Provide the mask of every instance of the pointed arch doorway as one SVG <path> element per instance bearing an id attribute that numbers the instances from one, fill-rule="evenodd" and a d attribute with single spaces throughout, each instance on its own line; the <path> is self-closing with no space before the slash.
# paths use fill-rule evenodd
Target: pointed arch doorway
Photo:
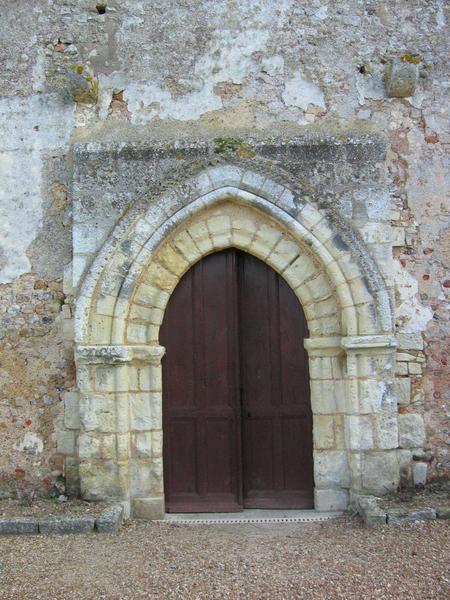
<path id="1" fill-rule="evenodd" d="M 166 350 L 163 366 L 163 388 L 164 472 L 166 507 L 167 512 L 228 512 L 251 508 L 313 508 L 312 425 L 307 358 L 302 341 L 308 336 L 304 313 L 293 291 L 274 270 L 250 254 L 231 248 L 207 256 L 194 265 L 182 278 L 169 300 L 160 332 L 160 339 Z"/>

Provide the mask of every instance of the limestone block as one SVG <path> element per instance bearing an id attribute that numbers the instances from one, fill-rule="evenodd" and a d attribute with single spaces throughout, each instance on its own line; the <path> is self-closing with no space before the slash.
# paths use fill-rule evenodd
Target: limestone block
<path id="1" fill-rule="evenodd" d="M 409 374 L 414 375 L 421 375 L 422 373 L 422 367 L 420 364 L 411 362 L 409 363 L 408 364 L 408 370 Z"/>
<path id="2" fill-rule="evenodd" d="M 398 447 L 398 433 L 397 414 L 378 414 L 373 417 L 374 421 L 375 437 L 375 447 L 381 449 L 393 449 Z"/>
<path id="3" fill-rule="evenodd" d="M 400 448 L 419 448 L 425 443 L 426 437 L 425 428 L 422 415 L 412 413 L 398 414 L 399 442 Z"/>
<path id="4" fill-rule="evenodd" d="M 131 430 L 138 431 L 144 431 L 162 428 L 162 394 L 159 392 L 140 392 L 142 393 L 130 394 L 130 424 Z"/>
<path id="5" fill-rule="evenodd" d="M 157 392 L 162 390 L 162 371 L 160 366 L 149 365 L 139 370 L 139 389 L 142 391 L 151 391 Z"/>
<path id="6" fill-rule="evenodd" d="M 163 265 L 156 261 L 152 261 L 144 274 L 144 282 L 149 284 L 165 292 L 170 294 L 178 282 L 178 277 L 166 269 Z"/>
<path id="7" fill-rule="evenodd" d="M 62 454 L 69 455 L 75 455 L 75 444 L 76 440 L 74 431 L 58 431 L 57 434 L 57 451 Z"/>
<path id="8" fill-rule="evenodd" d="M 102 392 L 125 392 L 129 390 L 128 367 L 125 365 L 111 365 L 103 366 L 101 365 L 95 368 L 95 382 L 96 390 Z"/>
<path id="9" fill-rule="evenodd" d="M 317 449 L 330 449 L 335 446 L 334 423 L 333 415 L 313 415 L 313 431 L 314 447 Z"/>
<path id="10" fill-rule="evenodd" d="M 405 228 L 403 227 L 392 227 L 392 246 L 395 247 L 400 247 L 405 246 Z"/>
<path id="11" fill-rule="evenodd" d="M 115 400 L 113 396 L 93 394 L 82 394 L 80 397 L 80 419 L 82 428 L 86 431 L 101 431 L 110 432 L 115 431 L 116 425 Z"/>
<path id="12" fill-rule="evenodd" d="M 129 453 L 127 443 L 128 434 L 119 435 L 111 434 L 83 433 L 79 435 L 78 444 L 78 454 L 80 459 L 124 460 L 128 459 Z"/>
<path id="13" fill-rule="evenodd" d="M 246 248 L 250 245 L 257 228 L 255 222 L 247 218 L 239 217 L 232 217 L 232 243 L 238 247 Z"/>
<path id="14" fill-rule="evenodd" d="M 195 263 L 202 255 L 202 254 L 195 243 L 187 232 L 182 231 L 176 235 L 176 236 L 173 240 L 173 244 L 178 251 L 179 251 L 189 264 Z"/>
<path id="15" fill-rule="evenodd" d="M 323 274 L 319 272 L 319 275 L 305 284 L 307 287 L 311 298 L 315 303 L 327 298 L 332 294 L 331 289 L 327 280 Z"/>
<path id="16" fill-rule="evenodd" d="M 190 262 L 178 251 L 168 244 L 165 244 L 158 253 L 158 258 L 161 263 L 165 268 L 176 276 L 179 277 L 189 268 Z"/>
<path id="17" fill-rule="evenodd" d="M 209 253 L 213 249 L 213 245 L 211 240 L 209 231 L 206 222 L 200 222 L 192 225 L 188 228 L 189 233 L 196 245 L 200 250 L 202 255 Z"/>
<path id="18" fill-rule="evenodd" d="M 359 394 L 359 412 L 362 414 L 366 414 L 379 413 L 385 410 L 385 398 L 390 392 L 389 388 L 385 381 L 382 381 L 371 379 L 363 380 L 358 382 Z"/>
<path id="19" fill-rule="evenodd" d="M 154 458 L 151 460 L 130 460 L 130 489 L 132 496 L 152 496 L 162 494 L 163 490 L 163 471 L 161 458 Z"/>
<path id="20" fill-rule="evenodd" d="M 77 385 L 81 393 L 82 392 L 88 392 L 94 389 L 93 376 L 92 370 L 90 366 L 81 364 L 78 362 L 76 366 L 76 373 Z"/>
<path id="21" fill-rule="evenodd" d="M 348 492 L 344 490 L 326 489 L 315 489 L 314 496 L 315 494 L 315 500 L 314 504 L 315 510 L 323 512 L 326 511 L 344 511 L 348 509 Z"/>
<path id="22" fill-rule="evenodd" d="M 385 84 L 387 95 L 390 97 L 403 98 L 413 96 L 415 92 L 418 79 L 418 61 L 412 60 L 406 60 L 409 55 L 405 55 L 399 58 L 396 58 L 390 61 L 387 67 L 385 77 Z"/>
<path id="23" fill-rule="evenodd" d="M 297 219 L 306 229 L 310 230 L 320 222 L 324 217 L 317 209 L 309 204 L 305 204 L 305 205 L 300 212 Z"/>
<path id="24" fill-rule="evenodd" d="M 407 363 L 398 362 L 396 365 L 396 376 L 407 376 L 409 372 Z"/>
<path id="25" fill-rule="evenodd" d="M 263 223 L 256 232 L 253 240 L 250 245 L 250 249 L 260 258 L 266 258 L 277 243 L 282 238 L 282 233 L 278 230 Z"/>
<path id="26" fill-rule="evenodd" d="M 395 380 L 395 384 L 397 404 L 400 406 L 408 406 L 411 401 L 411 382 L 410 378 L 401 377 Z"/>
<path id="27" fill-rule="evenodd" d="M 161 456 L 163 451 L 163 434 L 162 430 L 156 430 L 152 431 L 152 455 L 155 456 Z"/>
<path id="28" fill-rule="evenodd" d="M 294 289 L 301 285 L 305 280 L 314 275 L 317 271 L 316 267 L 309 257 L 304 254 L 296 259 L 283 273 L 283 276 L 290 285 Z"/>
<path id="29" fill-rule="evenodd" d="M 347 438 L 348 448 L 355 450 L 365 450 L 373 448 L 374 444 L 372 430 L 372 425 L 371 418 L 367 416 L 345 416 L 345 429 Z"/>
<path id="30" fill-rule="evenodd" d="M 127 496 L 129 489 L 129 475 L 127 465 L 113 461 L 84 460 L 79 463 L 80 485 L 80 492 L 83 499 L 90 500 L 107 500 L 112 498 L 117 499 L 123 498 Z"/>
<path id="31" fill-rule="evenodd" d="M 279 272 L 283 271 L 299 254 L 299 249 L 298 245 L 292 241 L 282 239 L 275 247 L 269 256 L 267 260 L 272 267 Z"/>
<path id="32" fill-rule="evenodd" d="M 80 428 L 79 405 L 79 392 L 73 391 L 67 391 L 63 393 L 64 411 L 64 424 L 67 429 L 74 429 L 76 430 Z"/>
<path id="33" fill-rule="evenodd" d="M 371 453 L 363 453 L 361 457 L 361 470 L 362 484 L 364 489 L 372 493 L 381 494 L 396 490 L 399 482 L 400 474 L 399 460 L 395 451 L 379 451 Z"/>
<path id="34" fill-rule="evenodd" d="M 314 414 L 334 414 L 342 411 L 345 400 L 345 382 L 341 380 L 325 380 L 313 380 L 310 382 L 311 394 L 311 400 L 312 410 Z"/>
<path id="35" fill-rule="evenodd" d="M 132 434 L 131 446 L 132 450 L 132 456 L 138 458 L 151 458 L 152 454 L 152 432 L 146 431 Z"/>
<path id="36" fill-rule="evenodd" d="M 133 344 L 146 343 L 148 338 L 147 327 L 145 324 L 130 322 L 127 327 L 127 332 L 126 334 L 127 342 Z"/>
<path id="37" fill-rule="evenodd" d="M 309 368 L 310 378 L 315 380 L 328 379 L 330 380 L 333 379 L 332 357 L 328 356 L 323 357 L 319 356 L 309 356 Z"/>
<path id="38" fill-rule="evenodd" d="M 350 483 L 350 476 L 346 451 L 314 451 L 314 475 L 315 483 L 319 488 L 340 487 L 349 487 Z"/>
<path id="39" fill-rule="evenodd" d="M 170 294 L 163 290 L 158 288 L 153 285 L 149 285 L 145 283 L 140 283 L 138 287 L 135 295 L 134 300 L 141 303 L 152 307 L 156 307 L 164 310 L 170 296 Z"/>
<path id="40" fill-rule="evenodd" d="M 160 520 L 164 518 L 165 513 L 164 498 L 161 496 L 155 496 L 157 497 L 135 498 L 133 500 L 132 516 L 135 518 L 149 520 Z"/>
<path id="41" fill-rule="evenodd" d="M 424 462 L 415 462 L 412 467 L 413 481 L 415 486 L 423 486 L 426 484 L 427 476 L 428 464 Z"/>
<path id="42" fill-rule="evenodd" d="M 397 333 L 396 336 L 399 346 L 398 345 L 399 350 L 423 350 L 424 344 L 422 335 L 419 333 Z"/>

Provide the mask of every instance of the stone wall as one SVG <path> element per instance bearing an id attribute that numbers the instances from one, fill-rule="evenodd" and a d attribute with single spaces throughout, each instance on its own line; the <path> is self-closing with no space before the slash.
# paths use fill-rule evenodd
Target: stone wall
<path id="1" fill-rule="evenodd" d="M 74 384 L 72 309 L 76 288 L 87 265 L 120 218 L 142 195 L 155 197 L 162 188 L 187 177 L 202 161 L 230 155 L 245 160 L 273 160 L 282 167 L 289 161 L 292 175 L 310 199 L 325 209 L 333 202 L 358 231 L 384 276 L 396 304 L 398 422 L 402 464 L 407 476 L 413 467 L 412 455 L 429 462 L 428 477 L 448 475 L 449 409 L 448 348 L 448 217 L 446 148 L 449 142 L 447 103 L 448 7 L 444 1 L 333 2 L 205 1 L 192 3 L 76 0 L 56 2 L 18 0 L 3 7 L 0 29 L 0 381 L 0 494 L 31 485 L 49 492 L 75 463 L 62 457 L 76 455 L 77 401 Z M 386 156 L 378 161 L 357 160 L 350 169 L 340 143 L 321 168 L 328 146 L 315 143 L 311 159 L 266 150 L 272 138 L 281 143 L 306 139 L 348 139 L 352 135 L 386 140 Z M 383 79 L 392 58 L 418 73 L 414 95 L 402 98 L 389 96 Z M 83 147 L 96 156 L 78 182 L 79 205 L 73 207 L 72 182 Z M 87 224 L 81 220 L 80 206 L 96 217 Z M 356 185 L 358 175 L 371 186 Z M 78 250 L 72 265 L 72 247 Z"/>

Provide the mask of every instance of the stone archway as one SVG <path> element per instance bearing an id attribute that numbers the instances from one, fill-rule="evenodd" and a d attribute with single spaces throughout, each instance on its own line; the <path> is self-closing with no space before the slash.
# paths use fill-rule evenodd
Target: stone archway
<path id="1" fill-rule="evenodd" d="M 338 224 L 314 206 L 298 198 L 289 188 L 259 174 L 230 165 L 212 168 L 167 193 L 145 208 L 126 214 L 94 262 L 78 296 L 76 317 L 77 375 L 80 392 L 81 431 L 79 437 L 80 480 L 83 497 L 94 499 L 107 498 L 121 501 L 136 515 L 153 518 L 163 515 L 161 359 L 165 351 L 159 344 L 159 330 L 167 300 L 182 276 L 201 256 L 233 246 L 251 253 L 280 273 L 294 290 L 305 311 L 311 338 L 305 344 L 309 354 L 314 445 L 315 505 L 318 510 L 346 509 L 354 494 L 379 492 L 396 487 L 399 477 L 397 420 L 393 384 L 395 342 L 389 296 L 380 273 L 361 241 L 346 222 Z"/>

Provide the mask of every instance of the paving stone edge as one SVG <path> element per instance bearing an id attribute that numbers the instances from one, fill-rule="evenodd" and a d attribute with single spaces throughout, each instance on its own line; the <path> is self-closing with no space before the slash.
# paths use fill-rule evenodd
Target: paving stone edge
<path id="1" fill-rule="evenodd" d="M 437 519 L 450 519 L 450 505 L 440 506 L 434 508 L 430 507 L 407 509 L 402 507 L 389 509 L 383 509 L 380 505 L 382 499 L 372 496 L 360 496 L 357 500 L 356 505 L 357 511 L 362 518 L 365 527 L 370 528 L 379 527 L 387 525 L 393 526 L 402 524 L 407 522 L 426 521 Z"/>
<path id="2" fill-rule="evenodd" d="M 96 518 L 89 515 L 71 516 L 65 516 L 61 517 L 57 516 L 39 518 L 23 517 L 18 517 L 0 518 L 0 536 L 4 535 L 57 534 L 70 534 L 95 532 L 100 533 L 114 533 L 118 531 L 123 521 L 123 506 L 115 504 L 109 506 Z"/>

